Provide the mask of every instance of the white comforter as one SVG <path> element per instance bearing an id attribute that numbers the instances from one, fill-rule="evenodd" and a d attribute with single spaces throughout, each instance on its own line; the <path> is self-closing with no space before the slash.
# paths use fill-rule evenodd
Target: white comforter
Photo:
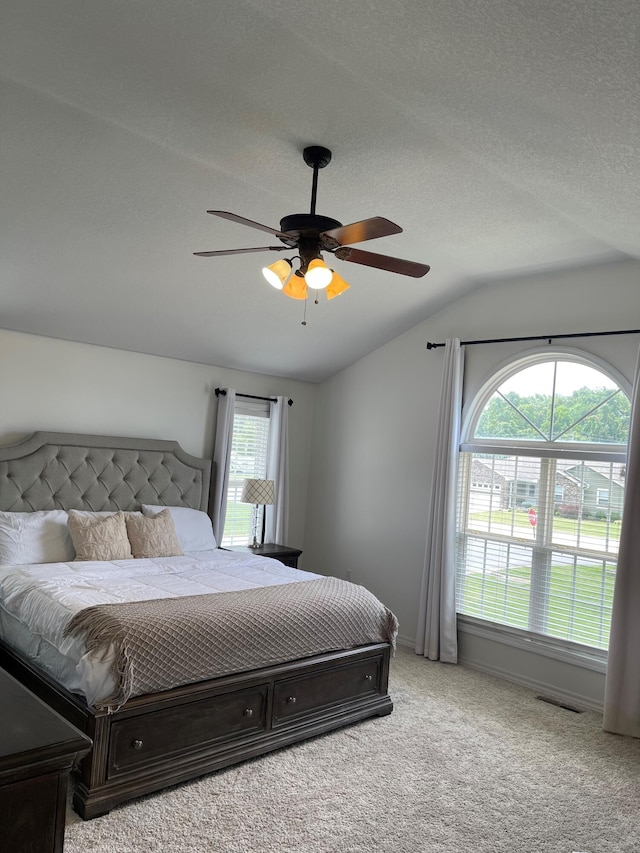
<path id="1" fill-rule="evenodd" d="M 73 562 L 12 566 L 0 565 L 0 633 L 7 642 L 33 659 L 69 690 L 82 693 L 91 705 L 111 692 L 113 684 L 109 671 L 109 660 L 98 660 L 87 654 L 78 641 L 64 636 L 64 629 L 74 614 L 87 607 L 98 604 L 127 602 L 246 589 L 317 579 L 319 575 L 288 567 L 273 559 L 235 553 L 218 549 L 175 557 L 104 562 Z"/>

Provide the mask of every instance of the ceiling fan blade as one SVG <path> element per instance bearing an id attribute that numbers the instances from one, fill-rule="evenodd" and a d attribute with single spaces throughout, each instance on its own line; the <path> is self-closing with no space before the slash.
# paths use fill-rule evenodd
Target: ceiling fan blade
<path id="1" fill-rule="evenodd" d="M 341 260 L 348 261 L 392 272 L 414 277 L 423 277 L 430 269 L 429 265 L 360 250 L 349 247 L 341 247 L 333 254 Z"/>
<path id="2" fill-rule="evenodd" d="M 285 251 L 290 247 L 282 246 L 267 246 L 263 247 L 219 250 L 200 252 L 194 252 L 193 254 L 197 256 L 206 257 L 220 256 L 265 251 Z"/>
<path id="3" fill-rule="evenodd" d="M 227 211 L 208 210 L 207 213 L 221 217 L 237 223 L 261 230 L 274 235 L 286 242 L 291 247 L 296 245 L 296 239 L 282 231 L 269 227 Z"/>
<path id="4" fill-rule="evenodd" d="M 323 232 L 320 236 L 321 241 L 326 249 L 331 250 L 343 245 L 360 242 L 380 237 L 401 233 L 403 229 L 398 225 L 383 217 L 374 217 L 346 225 Z"/>

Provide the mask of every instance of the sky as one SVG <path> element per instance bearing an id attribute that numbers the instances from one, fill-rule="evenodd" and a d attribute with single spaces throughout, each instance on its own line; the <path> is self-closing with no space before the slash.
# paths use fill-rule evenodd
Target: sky
<path id="1" fill-rule="evenodd" d="M 576 390 L 583 387 L 601 388 L 605 387 L 613 390 L 617 387 L 616 383 L 604 374 L 590 367 L 572 362 L 561 361 L 557 363 L 556 386 L 556 394 L 564 396 L 570 395 Z M 551 396 L 553 388 L 554 363 L 545 362 L 522 370 L 504 382 L 500 387 L 500 391 L 504 394 L 510 391 L 515 391 L 522 396 L 526 396 L 539 393 Z"/>

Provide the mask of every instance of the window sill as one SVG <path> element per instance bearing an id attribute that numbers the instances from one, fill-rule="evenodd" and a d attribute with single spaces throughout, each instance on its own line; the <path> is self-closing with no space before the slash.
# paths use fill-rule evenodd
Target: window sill
<path id="1" fill-rule="evenodd" d="M 608 655 L 606 651 L 577 644 L 555 638 L 545 637 L 499 624 L 464 615 L 458 613 L 457 618 L 458 629 L 462 632 L 507 645 L 539 655 L 582 667 L 600 673 L 606 673 Z"/>

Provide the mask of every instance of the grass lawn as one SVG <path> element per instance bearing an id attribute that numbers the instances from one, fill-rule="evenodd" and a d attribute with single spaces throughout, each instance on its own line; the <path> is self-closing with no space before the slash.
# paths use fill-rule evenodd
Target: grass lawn
<path id="1" fill-rule="evenodd" d="M 232 541 L 236 544 L 246 544 L 250 539 L 246 532 L 248 530 L 253 531 L 254 506 L 250 504 L 237 503 L 235 509 L 235 514 L 225 523 L 224 535 L 227 542 Z M 258 536 L 260 536 L 260 530 L 258 530 Z"/>
<path id="2" fill-rule="evenodd" d="M 572 566 L 552 566 L 551 571 L 546 632 L 554 636 L 596 647 L 607 648 L 615 572 L 611 570 L 602 571 L 601 566 L 593 565 L 576 565 L 575 572 Z M 465 575 L 462 601 L 458 608 L 467 615 L 486 619 L 519 628 L 528 629 L 528 618 L 531 569 L 524 566 L 509 569 L 509 584 L 503 573 L 473 573 Z"/>
<path id="3" fill-rule="evenodd" d="M 472 512 L 470 516 L 470 520 L 487 522 L 490 517 L 493 522 L 510 526 L 513 520 L 514 527 L 519 527 L 531 531 L 532 529 L 527 512 L 519 511 L 512 512 L 508 510 L 494 510 L 491 514 L 487 511 Z M 607 526 L 605 521 L 601 521 L 589 519 L 581 521 L 579 528 L 581 535 L 605 539 L 607 532 Z M 553 525 L 555 531 L 577 534 L 578 530 L 578 520 L 570 519 L 554 516 Z M 611 523 L 608 530 L 609 539 L 619 540 L 620 534 L 620 523 Z"/>

